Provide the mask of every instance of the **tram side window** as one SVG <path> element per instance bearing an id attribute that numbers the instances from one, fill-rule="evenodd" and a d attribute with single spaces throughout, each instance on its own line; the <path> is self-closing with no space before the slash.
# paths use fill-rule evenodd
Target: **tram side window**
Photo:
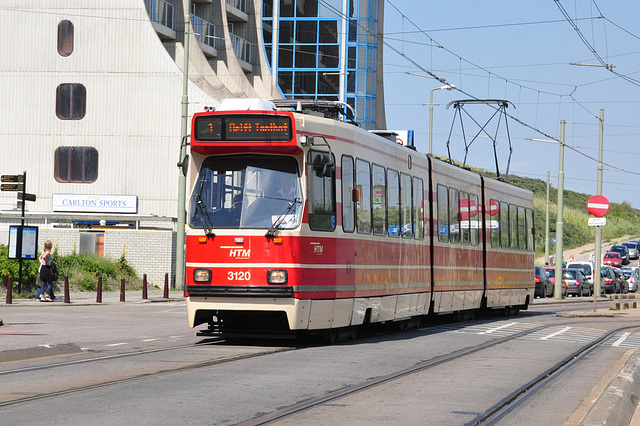
<path id="1" fill-rule="evenodd" d="M 479 211 L 478 196 L 474 194 L 470 194 L 469 197 L 470 221 L 470 241 L 472 245 L 479 245 L 479 240 L 480 221 L 481 215 L 480 217 Z"/>
<path id="2" fill-rule="evenodd" d="M 353 232 L 355 228 L 354 217 L 353 187 L 354 185 L 354 163 L 353 158 L 347 156 L 343 156 L 342 161 L 342 177 L 341 175 L 342 183 L 342 224 L 344 232 Z"/>
<path id="3" fill-rule="evenodd" d="M 449 193 L 450 193 L 449 198 L 449 231 L 450 235 L 449 240 L 452 243 L 459 243 L 460 239 L 460 224 L 458 214 L 459 194 L 458 189 L 450 188 Z"/>
<path id="4" fill-rule="evenodd" d="M 312 230 L 332 231 L 335 229 L 336 215 L 335 188 L 335 160 L 332 155 L 324 152 L 309 151 L 308 166 L 308 191 L 309 225 Z"/>
<path id="5" fill-rule="evenodd" d="M 525 222 L 526 222 L 525 226 L 526 236 L 527 236 L 526 241 L 527 241 L 526 248 L 529 251 L 535 251 L 534 238 L 534 232 L 535 228 L 534 221 L 534 213 L 532 209 L 528 208 L 525 211 Z"/>
<path id="6" fill-rule="evenodd" d="M 509 231 L 510 233 L 509 222 L 509 210 L 507 202 L 500 202 L 500 218 L 501 240 L 501 246 L 504 248 L 509 248 L 510 244 Z"/>
<path id="7" fill-rule="evenodd" d="M 356 202 L 356 208 L 357 228 L 359 233 L 371 233 L 371 227 L 372 223 L 371 214 L 371 171 L 369 163 L 358 158 L 356 161 L 356 185 L 358 192 L 358 196 Z"/>
<path id="8" fill-rule="evenodd" d="M 379 235 L 386 235 L 386 217 L 387 213 L 386 206 L 386 170 L 381 166 L 373 164 L 372 168 L 373 172 L 372 179 L 373 179 L 372 183 L 373 227 L 374 234 Z"/>
<path id="9" fill-rule="evenodd" d="M 517 206 L 509 203 L 509 219 L 510 239 L 510 243 L 509 247 L 512 249 L 518 249 L 518 233 L 517 210 Z"/>
<path id="10" fill-rule="evenodd" d="M 424 196 L 423 183 L 422 179 L 417 178 L 413 177 L 413 186 L 414 190 L 413 195 L 414 219 L 414 237 L 417 239 L 424 239 Z"/>
<path id="11" fill-rule="evenodd" d="M 388 191 L 387 205 L 388 215 L 388 235 L 398 237 L 400 234 L 400 188 L 399 182 L 400 176 L 398 172 L 394 170 L 388 169 L 388 181 L 387 179 Z"/>
<path id="12" fill-rule="evenodd" d="M 526 249 L 526 230 L 525 211 L 524 207 L 518 206 L 518 247 L 521 251 Z"/>
<path id="13" fill-rule="evenodd" d="M 492 247 L 500 247 L 501 245 L 502 213 L 501 209 L 499 207 L 495 214 L 491 216 L 491 205 L 499 206 L 501 204 L 497 201 L 492 199 L 487 205 L 484 210 L 485 218 L 487 225 L 491 232 L 491 243 Z"/>
<path id="14" fill-rule="evenodd" d="M 461 191 L 460 194 L 460 198 L 458 212 L 459 221 L 460 225 L 461 241 L 464 244 L 470 244 L 470 223 L 471 221 L 469 196 L 467 192 Z"/>
<path id="15" fill-rule="evenodd" d="M 449 191 L 447 187 L 443 185 L 438 184 L 437 189 L 437 209 L 438 227 L 438 231 L 439 241 L 444 242 L 449 241 Z"/>
<path id="16" fill-rule="evenodd" d="M 401 195 L 400 199 L 401 203 L 401 212 L 402 234 L 402 238 L 412 238 L 413 234 L 412 229 L 412 193 L 411 176 L 403 173 L 401 176 Z"/>

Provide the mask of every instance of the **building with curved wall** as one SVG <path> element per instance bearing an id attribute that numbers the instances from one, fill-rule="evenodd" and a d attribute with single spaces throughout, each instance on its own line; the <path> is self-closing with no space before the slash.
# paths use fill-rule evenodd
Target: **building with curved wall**
<path id="1" fill-rule="evenodd" d="M 165 273 L 175 276 L 175 248 L 180 145 L 181 141 L 185 17 L 182 0 L 5 0 L 0 7 L 0 36 L 6 41 L 0 83 L 3 101 L 0 107 L 0 174 L 27 174 L 26 191 L 37 196 L 36 202 L 26 202 L 25 223 L 39 226 L 41 243 L 50 238 L 62 254 L 77 251 L 119 257 L 124 250 L 131 265 L 155 283 L 161 283 Z M 384 109 L 382 105 L 381 52 L 376 41 L 382 27 L 382 5 L 373 0 L 280 0 L 275 8 L 288 15 L 273 20 L 273 0 L 244 0 L 193 0 L 189 9 L 188 115 L 232 97 L 266 98 L 299 97 L 342 100 L 355 106 L 358 121 L 366 128 L 384 128 Z M 8 225 L 21 223 L 21 210 L 16 207 L 16 192 L 4 191 L 0 193 L 0 241 L 8 242 Z M 310 27 L 322 29 L 322 38 L 309 39 Z M 293 62 L 282 59 L 288 49 L 293 53 Z M 293 28 L 293 34 L 285 34 L 282 27 Z M 340 37 L 349 25 L 349 37 Z"/>

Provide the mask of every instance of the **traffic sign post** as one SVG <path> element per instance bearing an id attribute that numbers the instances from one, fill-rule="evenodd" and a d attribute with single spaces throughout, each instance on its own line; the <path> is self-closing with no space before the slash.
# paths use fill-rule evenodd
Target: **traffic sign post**
<path id="1" fill-rule="evenodd" d="M 595 226 L 595 263 L 594 286 L 594 313 L 597 309 L 597 298 L 600 294 L 601 284 L 601 264 L 602 260 L 601 255 L 601 226 L 606 224 L 606 218 L 602 217 L 609 211 L 610 205 L 609 200 L 605 197 L 599 194 L 591 197 L 587 203 L 587 210 L 596 218 L 589 218 L 589 226 Z"/>
<path id="2" fill-rule="evenodd" d="M 603 217 L 608 211 L 610 206 L 607 198 L 601 195 L 595 195 L 588 200 L 587 207 L 588 212 L 597 217 Z"/>
<path id="3" fill-rule="evenodd" d="M 35 194 L 26 193 L 26 170 L 20 175 L 0 175 L 0 182 L 4 182 L 0 186 L 0 191 L 7 191 L 18 192 L 17 197 L 18 201 L 17 205 L 21 212 L 21 223 L 20 227 L 21 233 L 25 226 L 25 202 L 29 201 L 33 202 L 37 200 Z M 22 254 L 19 258 L 18 292 L 21 292 L 22 288 L 22 263 L 23 257 Z"/>

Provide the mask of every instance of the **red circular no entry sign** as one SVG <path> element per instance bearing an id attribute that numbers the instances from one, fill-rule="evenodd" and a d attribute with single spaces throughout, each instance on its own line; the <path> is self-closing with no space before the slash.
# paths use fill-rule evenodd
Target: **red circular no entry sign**
<path id="1" fill-rule="evenodd" d="M 587 207 L 588 212 L 597 217 L 601 217 L 605 215 L 608 211 L 610 206 L 609 204 L 609 200 L 605 197 L 601 195 L 595 195 L 588 200 Z"/>

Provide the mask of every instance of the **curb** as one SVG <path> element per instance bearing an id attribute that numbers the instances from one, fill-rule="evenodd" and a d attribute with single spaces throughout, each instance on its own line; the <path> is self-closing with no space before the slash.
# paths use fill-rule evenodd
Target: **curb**
<path id="1" fill-rule="evenodd" d="M 71 342 L 67 344 L 63 344 L 42 346 L 4 351 L 0 351 L 0 363 L 15 361 L 21 361 L 29 359 L 42 358 L 51 356 L 73 354 L 79 353 L 83 352 L 81 348 Z"/>
<path id="2" fill-rule="evenodd" d="M 616 377 L 611 382 L 603 394 L 597 400 L 580 424 L 585 426 L 598 425 L 628 425 L 633 417 L 636 409 L 636 405 L 640 396 L 640 354 L 637 349 Z"/>

